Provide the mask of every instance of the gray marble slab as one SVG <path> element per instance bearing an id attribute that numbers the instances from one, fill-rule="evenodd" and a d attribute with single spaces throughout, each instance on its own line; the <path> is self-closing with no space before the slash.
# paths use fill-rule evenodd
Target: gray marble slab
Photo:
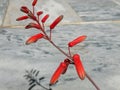
<path id="1" fill-rule="evenodd" d="M 120 20 L 120 1 L 118 0 L 67 0 L 76 12 L 79 14 L 80 18 L 82 18 L 83 21 L 92 21 L 101 20 L 99 21 L 104 20 Z"/>
<path id="2" fill-rule="evenodd" d="M 101 89 L 102 90 L 120 90 L 120 69 L 120 34 L 120 24 L 89 24 L 87 25 L 68 25 L 64 26 L 56 27 L 54 31 L 53 30 L 52 40 L 66 52 L 68 52 L 67 50 L 67 46 L 68 42 L 72 40 L 81 35 L 87 35 L 87 39 L 82 43 L 72 48 L 71 49 L 72 53 L 77 53 L 81 55 L 81 58 L 86 71 L 95 81 Z M 28 37 L 37 33 L 38 33 L 38 30 L 34 30 L 14 29 L 0 29 L 0 89 L 3 90 L 26 90 L 28 89 L 28 85 L 23 76 L 25 74 L 25 70 L 29 70 L 33 68 L 40 70 L 40 76 L 44 76 L 47 78 L 43 81 L 44 85 L 48 85 L 51 76 L 60 62 L 64 60 L 66 57 L 60 53 L 60 52 L 47 42 L 43 40 L 39 40 L 37 43 L 33 44 L 27 46 L 24 44 Z M 62 76 L 57 84 L 58 85 L 53 86 L 53 90 L 66 90 L 64 89 L 73 90 L 79 90 L 80 88 L 83 90 L 96 90 L 90 82 L 86 79 L 83 81 L 80 80 L 77 75 L 73 66 L 70 66 L 66 74 Z"/>
<path id="3" fill-rule="evenodd" d="M 0 26 L 1 26 L 4 18 L 6 14 L 6 8 L 7 10 L 9 0 L 0 0 Z"/>
<path id="4" fill-rule="evenodd" d="M 64 15 L 64 18 L 62 22 L 60 23 L 66 23 L 77 22 L 81 21 L 79 17 L 76 13 L 66 1 L 56 0 L 38 0 L 38 2 L 35 8 L 35 10 L 36 12 L 42 10 L 44 12 L 41 16 L 41 19 L 44 15 L 49 14 L 50 16 L 47 21 L 46 24 L 50 24 L 60 15 Z M 18 22 L 16 22 L 16 18 L 20 17 L 24 15 L 26 15 L 20 11 L 21 6 L 25 5 L 30 9 L 32 8 L 32 4 L 31 6 L 32 1 L 30 0 L 10 0 L 9 3 L 10 1 L 9 5 L 5 19 L 4 23 L 2 24 L 5 26 L 9 26 L 20 25 L 22 25 L 20 26 L 25 25 L 26 21 Z M 28 21 L 26 22 L 28 22 L 32 21 L 30 20 Z"/>

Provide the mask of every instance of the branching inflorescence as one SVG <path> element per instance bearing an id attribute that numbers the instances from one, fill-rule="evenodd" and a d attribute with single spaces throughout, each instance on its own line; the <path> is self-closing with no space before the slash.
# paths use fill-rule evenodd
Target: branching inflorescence
<path id="1" fill-rule="evenodd" d="M 72 55 L 71 52 L 70 48 L 71 48 L 85 40 L 87 36 L 85 35 L 80 36 L 73 40 L 69 42 L 67 48 L 68 46 L 68 52 L 70 53 L 67 53 L 57 46 L 52 40 L 52 32 L 53 30 L 57 25 L 63 18 L 63 15 L 58 16 L 49 26 L 49 32 L 50 33 L 46 32 L 45 27 L 45 23 L 49 17 L 49 14 L 47 14 L 42 18 L 39 17 L 43 14 L 43 11 L 41 11 L 35 12 L 35 5 L 37 4 L 37 0 L 33 0 L 32 5 L 32 10 L 28 9 L 28 7 L 26 6 L 22 6 L 20 9 L 22 12 L 26 14 L 26 15 L 20 17 L 15 20 L 20 21 L 28 19 L 31 19 L 35 22 L 32 22 L 25 26 L 25 30 L 26 29 L 34 28 L 40 31 L 41 32 L 37 34 L 32 36 L 26 41 L 26 45 L 28 45 L 32 43 L 34 43 L 41 39 L 47 40 L 50 43 L 56 48 L 63 54 L 66 56 L 65 60 L 62 62 L 60 64 L 52 76 L 50 80 L 50 81 L 49 85 L 51 86 L 55 84 L 56 84 L 56 83 L 60 77 L 60 75 L 61 75 L 65 74 L 67 70 L 69 65 L 74 65 L 76 69 L 76 71 L 80 79 L 83 80 L 86 78 L 84 77 L 88 78 L 89 81 L 95 86 L 97 90 L 101 90 L 99 88 L 94 82 L 91 78 L 86 72 L 83 65 L 79 54 L 76 54 Z M 35 84 L 32 85 L 35 86 Z"/>

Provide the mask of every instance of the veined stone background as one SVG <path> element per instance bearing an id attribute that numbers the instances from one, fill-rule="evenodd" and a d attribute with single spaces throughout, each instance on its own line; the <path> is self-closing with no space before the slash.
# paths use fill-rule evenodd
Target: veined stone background
<path id="1" fill-rule="evenodd" d="M 52 39 L 58 46 L 66 52 L 68 52 L 67 46 L 68 42 L 72 40 L 81 35 L 87 35 L 87 39 L 83 42 L 76 46 L 71 49 L 72 53 L 76 53 L 80 54 L 82 61 L 86 71 L 97 84 L 100 88 L 100 90 L 120 90 L 120 54 L 120 0 L 67 0 L 63 1 L 59 0 L 39 0 L 36 9 L 42 8 L 45 12 L 51 15 L 49 22 L 60 14 L 65 14 L 64 18 L 60 25 L 53 30 Z M 28 90 L 28 85 L 27 81 L 23 77 L 26 70 L 36 69 L 40 71 L 39 77 L 45 76 L 45 80 L 41 83 L 48 86 L 50 78 L 57 67 L 58 67 L 59 63 L 63 61 L 66 57 L 63 55 L 56 49 L 46 41 L 40 39 L 37 43 L 25 46 L 25 41 L 32 35 L 38 33 L 38 30 L 33 29 L 29 30 L 24 30 L 23 26 L 29 23 L 25 21 L 21 22 L 15 22 L 16 18 L 24 14 L 19 11 L 19 7 L 22 5 L 27 5 L 31 8 L 30 4 L 30 0 L 0 0 L 0 25 L 1 23 L 0 30 L 0 90 Z M 69 66 L 68 70 L 65 75 L 61 76 L 58 83 L 54 87 L 53 85 L 53 90 L 96 90 L 94 86 L 93 86 L 86 77 L 82 82 L 77 75 L 74 66 Z M 36 86 L 35 90 L 44 90 L 41 88 Z M 17 25 L 23 27 L 16 27 Z M 15 27 L 13 28 L 10 27 Z"/>

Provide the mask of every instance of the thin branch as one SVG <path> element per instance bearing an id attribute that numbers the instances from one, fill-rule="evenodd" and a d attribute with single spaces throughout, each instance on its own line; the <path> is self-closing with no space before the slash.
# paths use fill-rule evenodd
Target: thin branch
<path id="1" fill-rule="evenodd" d="M 90 82 L 94 85 L 97 90 L 101 90 L 100 89 L 92 79 L 87 73 L 86 71 L 86 76 Z"/>

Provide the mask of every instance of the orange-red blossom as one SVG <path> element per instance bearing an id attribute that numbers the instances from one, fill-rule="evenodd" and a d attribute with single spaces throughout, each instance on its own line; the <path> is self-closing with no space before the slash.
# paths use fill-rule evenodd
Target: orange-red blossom
<path id="1" fill-rule="evenodd" d="M 44 37 L 45 36 L 41 33 L 40 33 L 38 34 L 37 34 L 33 36 L 32 36 L 26 41 L 26 45 L 28 45 L 32 43 L 34 43 L 38 40 Z"/>
<path id="2" fill-rule="evenodd" d="M 87 36 L 85 35 L 81 35 L 83 36 L 80 36 L 67 44 L 69 45 L 67 46 L 72 47 L 81 42 L 85 40 Z"/>
<path id="3" fill-rule="evenodd" d="M 76 70 L 78 75 L 81 80 L 84 80 L 85 78 L 85 71 L 83 66 L 79 55 L 78 54 L 74 54 L 76 55 L 73 55 L 73 59 Z"/>

